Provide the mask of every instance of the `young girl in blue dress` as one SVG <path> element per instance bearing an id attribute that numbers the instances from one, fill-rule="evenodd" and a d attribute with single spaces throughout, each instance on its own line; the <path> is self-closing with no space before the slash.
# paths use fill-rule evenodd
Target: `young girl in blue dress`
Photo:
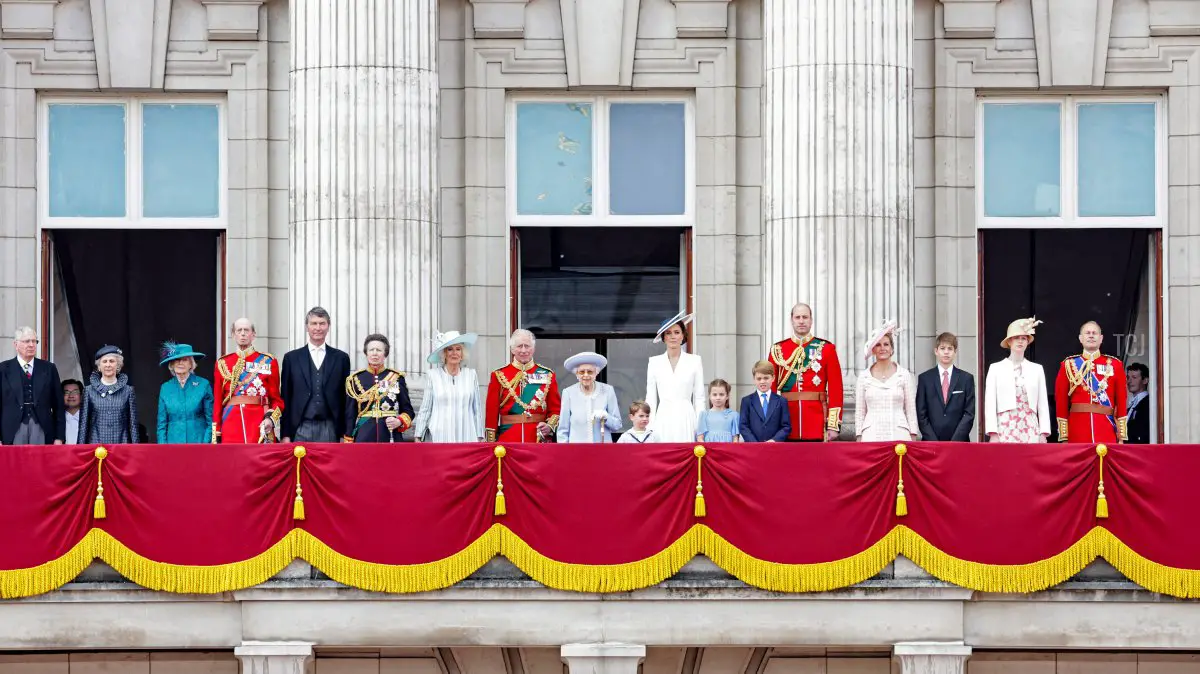
<path id="1" fill-rule="evenodd" d="M 708 386 L 709 409 L 699 415 L 697 427 L 697 440 L 711 443 L 740 442 L 738 414 L 729 407 L 731 388 L 729 383 L 721 379 L 715 379 Z"/>

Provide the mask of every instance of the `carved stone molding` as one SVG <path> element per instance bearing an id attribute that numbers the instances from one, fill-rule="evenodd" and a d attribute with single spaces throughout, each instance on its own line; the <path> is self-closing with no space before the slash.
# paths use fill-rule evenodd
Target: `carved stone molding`
<path id="1" fill-rule="evenodd" d="M 947 38 L 994 38 L 996 26 L 996 7 L 1000 0 L 941 0 L 943 7 L 943 27 Z"/>
<path id="2" fill-rule="evenodd" d="M 52 39 L 54 32 L 54 11 L 60 0 L 0 0 L 0 37 L 7 39 Z"/>
<path id="3" fill-rule="evenodd" d="M 260 8 L 265 0 L 200 0 L 207 12 L 207 35 L 209 40 L 258 40 Z"/>
<path id="4" fill-rule="evenodd" d="M 1032 0 L 1034 30 L 1040 83 L 1040 87 L 1103 86 L 1111 27 L 1113 0 Z"/>
<path id="5" fill-rule="evenodd" d="M 972 648 L 960 642 L 954 643 L 928 642 L 908 642 L 894 645 L 894 657 L 900 665 L 900 674 L 963 674 L 966 670 L 966 663 L 972 652 Z"/>
<path id="6" fill-rule="evenodd" d="M 473 6 L 473 25 L 476 38 L 524 38 L 525 7 L 530 0 L 469 0 Z"/>
<path id="7" fill-rule="evenodd" d="M 728 5 L 731 0 L 672 0 L 676 10 L 676 34 L 678 38 L 725 38 L 728 33 Z"/>
<path id="8" fill-rule="evenodd" d="M 91 18 L 99 84 L 101 89 L 160 89 L 164 87 L 165 68 L 172 4 L 171 0 L 143 0 L 139 2 L 121 2 L 114 0 L 90 0 Z M 108 12 L 110 1 L 113 11 Z"/>
<path id="9" fill-rule="evenodd" d="M 1151 36 L 1193 36 L 1200 35 L 1200 3 L 1195 0 L 1148 0 L 1149 10 L 1149 27 Z"/>
<path id="10" fill-rule="evenodd" d="M 562 20 L 569 86 L 631 86 L 640 0 L 559 0 Z"/>
<path id="11" fill-rule="evenodd" d="M 234 654 L 241 661 L 243 674 L 306 674 L 313 655 L 312 643 L 303 642 L 246 642 L 234 649 Z"/>

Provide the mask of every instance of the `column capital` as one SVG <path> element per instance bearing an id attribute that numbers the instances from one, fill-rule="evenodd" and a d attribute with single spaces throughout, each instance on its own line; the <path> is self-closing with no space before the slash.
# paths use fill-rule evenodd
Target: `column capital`
<path id="1" fill-rule="evenodd" d="M 307 665 L 313 654 L 313 644 L 308 642 L 277 641 L 273 642 L 250 641 L 234 648 L 234 654 L 241 661 L 243 674 L 305 674 Z"/>
<path id="2" fill-rule="evenodd" d="M 570 674 L 637 674 L 639 664 L 645 659 L 646 647 L 641 645 L 622 643 L 589 643 L 587 644 L 566 644 L 561 647 L 560 657 L 568 666 Z"/>
<path id="3" fill-rule="evenodd" d="M 964 674 L 966 662 L 972 653 L 972 648 L 961 642 L 907 642 L 895 644 L 893 654 L 900 664 L 901 674 Z"/>

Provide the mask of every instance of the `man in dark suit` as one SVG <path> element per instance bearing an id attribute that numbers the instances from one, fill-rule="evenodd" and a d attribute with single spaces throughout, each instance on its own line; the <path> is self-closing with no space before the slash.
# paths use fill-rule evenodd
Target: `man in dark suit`
<path id="1" fill-rule="evenodd" d="M 15 332 L 14 341 L 16 357 L 0 363 L 0 444 L 21 445 L 63 444 L 65 430 L 60 380 L 56 367 L 47 361 L 36 358 L 38 334 L 30 327 L 21 327 Z"/>
<path id="2" fill-rule="evenodd" d="M 1139 363 L 1133 363 L 1127 369 L 1126 373 L 1128 393 L 1127 409 L 1128 413 L 1128 444 L 1150 444 L 1150 402 L 1148 394 L 1149 370 L 1146 365 Z"/>
<path id="3" fill-rule="evenodd" d="M 753 371 L 756 391 L 744 397 L 741 404 L 739 426 L 740 434 L 744 442 L 785 442 L 791 432 L 790 413 L 784 398 L 773 391 L 775 372 L 773 364 L 765 360 L 759 360 L 755 365 Z"/>
<path id="4" fill-rule="evenodd" d="M 281 433 L 283 442 L 338 442 L 345 425 L 345 399 L 346 381 L 350 374 L 350 361 L 347 353 L 326 344 L 331 321 L 329 313 L 321 307 L 314 307 L 306 315 L 307 345 L 286 353 L 282 361 L 281 394 L 284 404 Z"/>
<path id="5" fill-rule="evenodd" d="M 922 439 L 928 441 L 945 441 L 968 442 L 975 418 L 975 388 L 973 375 L 953 366 L 957 351 L 957 338 L 953 333 L 945 332 L 937 337 L 935 354 L 939 365 L 919 375 L 917 388 L 916 407 L 919 427 Z"/>

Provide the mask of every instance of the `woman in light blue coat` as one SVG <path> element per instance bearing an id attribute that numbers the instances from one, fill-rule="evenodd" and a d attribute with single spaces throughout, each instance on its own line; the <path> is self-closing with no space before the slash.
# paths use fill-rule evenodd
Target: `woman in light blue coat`
<path id="1" fill-rule="evenodd" d="M 578 383 L 565 389 L 561 397 L 561 416 L 557 433 L 558 443 L 611 443 L 611 434 L 621 430 L 623 424 L 615 390 L 609 385 L 595 380 L 607 364 L 607 359 L 602 355 L 592 352 L 583 352 L 567 359 L 564 365 L 566 369 L 574 373 L 578 379 Z"/>
<path id="2" fill-rule="evenodd" d="M 209 381 L 195 374 L 196 358 L 203 358 L 204 354 L 194 351 L 190 345 L 165 342 L 160 352 L 161 362 L 175 376 L 161 385 L 159 397 L 157 431 L 157 443 L 162 444 L 208 444 L 212 442 L 212 416 L 214 407 L 213 388 Z"/>

